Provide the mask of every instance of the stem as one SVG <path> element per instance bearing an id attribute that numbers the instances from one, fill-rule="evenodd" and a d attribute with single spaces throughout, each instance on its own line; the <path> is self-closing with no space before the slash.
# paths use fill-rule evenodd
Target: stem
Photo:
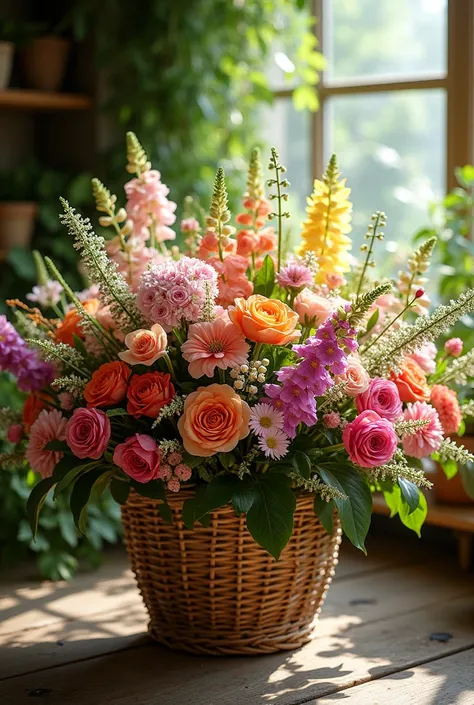
<path id="1" fill-rule="evenodd" d="M 363 353 L 365 353 L 385 334 L 394 324 L 399 318 L 403 316 L 406 311 L 411 307 L 416 300 L 417 297 L 415 296 L 412 301 L 408 303 L 400 313 L 393 319 L 389 322 L 385 328 L 381 331 L 379 335 L 375 338 L 363 349 Z"/>
<path id="2" fill-rule="evenodd" d="M 165 362 L 169 372 L 173 379 L 176 377 L 175 372 L 172 361 L 167 353 L 165 353 L 162 357 Z"/>
<path id="3" fill-rule="evenodd" d="M 367 268 L 369 265 L 370 258 L 372 254 L 373 250 L 374 243 L 376 236 L 380 220 L 380 215 L 381 214 L 377 213 L 372 234 L 370 236 L 371 241 L 361 275 L 358 286 L 356 294 L 356 303 L 358 301 L 363 284 Z"/>
<path id="4" fill-rule="evenodd" d="M 256 361 L 259 357 L 262 347 L 262 343 L 256 343 L 253 354 L 252 360 Z"/>

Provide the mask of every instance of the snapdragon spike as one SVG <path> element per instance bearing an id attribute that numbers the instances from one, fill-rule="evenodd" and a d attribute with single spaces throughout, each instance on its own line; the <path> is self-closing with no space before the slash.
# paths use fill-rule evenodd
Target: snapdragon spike
<path id="1" fill-rule="evenodd" d="M 55 367 L 40 358 L 38 352 L 29 348 L 26 343 L 18 334 L 14 328 L 4 315 L 0 315 L 0 369 L 11 373 L 17 378 L 19 389 L 25 392 L 37 391 L 49 385 L 55 377 Z"/>

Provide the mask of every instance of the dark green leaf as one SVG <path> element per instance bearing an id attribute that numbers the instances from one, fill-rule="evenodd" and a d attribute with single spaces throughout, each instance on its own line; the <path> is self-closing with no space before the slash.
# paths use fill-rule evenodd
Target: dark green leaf
<path id="1" fill-rule="evenodd" d="M 28 519 L 32 532 L 33 536 L 35 536 L 37 531 L 39 513 L 48 493 L 55 483 L 54 477 L 50 477 L 41 480 L 32 490 L 28 498 L 26 507 Z"/>
<path id="2" fill-rule="evenodd" d="M 165 501 L 166 497 L 166 494 L 163 482 L 160 480 L 152 480 L 146 483 L 142 483 L 132 479 L 131 484 L 135 491 L 142 496 L 150 499 L 161 500 Z"/>
<path id="3" fill-rule="evenodd" d="M 334 505 L 333 501 L 327 502 L 320 497 L 321 496 L 316 493 L 314 503 L 314 511 L 316 516 L 318 516 L 323 526 L 328 533 L 332 535 L 334 528 Z"/>
<path id="4" fill-rule="evenodd" d="M 352 467 L 334 464 L 328 467 L 319 467 L 322 479 L 329 485 L 335 487 L 345 494 L 347 498 L 334 500 L 340 518 L 343 531 L 355 546 L 365 552 L 365 538 L 369 529 L 372 511 L 372 496 L 367 483 L 360 473 Z"/>
<path id="5" fill-rule="evenodd" d="M 195 520 L 199 520 L 203 516 L 216 509 L 230 502 L 234 493 L 238 488 L 241 482 L 237 476 L 233 475 L 219 475 L 214 478 L 205 488 L 204 492 L 200 493 L 197 499 Z"/>
<path id="6" fill-rule="evenodd" d="M 94 462 L 74 467 L 65 473 L 62 477 L 58 482 L 54 490 L 53 498 L 56 499 L 59 494 L 65 489 L 73 482 L 74 482 L 79 475 L 84 473 L 96 466 L 95 460 Z"/>
<path id="7" fill-rule="evenodd" d="M 419 505 L 420 497 L 420 491 L 418 487 L 413 483 L 403 478 L 398 478 L 398 484 L 401 491 L 401 495 L 404 501 L 408 504 L 409 510 L 409 514 L 415 511 Z"/>
<path id="8" fill-rule="evenodd" d="M 62 441 L 54 439 L 55 440 L 50 441 L 45 445 L 45 449 L 48 450 L 64 452 L 65 451 L 70 452 L 70 451 L 69 447 L 66 441 Z"/>
<path id="9" fill-rule="evenodd" d="M 203 463 L 204 459 L 204 458 L 196 456 L 194 456 L 186 452 L 183 453 L 183 458 L 182 462 L 192 469 L 196 468 L 197 467 Z"/>
<path id="10" fill-rule="evenodd" d="M 161 517 L 165 523 L 170 524 L 174 523 L 173 522 L 173 516 L 172 511 L 170 507 L 167 503 L 160 503 L 158 506 L 158 511 Z"/>
<path id="11" fill-rule="evenodd" d="M 275 271 L 273 259 L 270 255 L 266 255 L 263 263 L 260 269 L 258 270 L 254 280 L 254 293 L 262 295 L 270 298 L 275 286 Z"/>
<path id="12" fill-rule="evenodd" d="M 459 469 L 463 486 L 466 492 L 471 499 L 474 499 L 474 464 L 470 461 L 464 466 L 460 466 Z"/>
<path id="13" fill-rule="evenodd" d="M 369 319 L 367 324 L 366 333 L 369 333 L 374 327 L 377 323 L 379 318 L 379 308 L 376 308 L 373 313 Z"/>
<path id="14" fill-rule="evenodd" d="M 106 411 L 107 416 L 110 417 L 123 416 L 127 416 L 129 415 L 126 409 L 120 408 L 113 408 L 115 409 L 110 409 Z"/>
<path id="15" fill-rule="evenodd" d="M 258 482 L 255 486 L 256 495 L 247 514 L 247 527 L 254 540 L 277 560 L 290 538 L 293 530 L 293 517 L 296 506 L 296 499 L 294 493 L 289 486 L 285 476 L 278 474 L 266 474 L 259 477 Z"/>
<path id="16" fill-rule="evenodd" d="M 98 467 L 86 473 L 78 478 L 75 483 L 71 494 L 70 505 L 75 524 L 78 530 L 85 535 L 87 512 L 87 504 L 91 497 L 95 483 L 100 482 L 106 471 L 103 467 Z"/>
<path id="17" fill-rule="evenodd" d="M 232 504 L 237 515 L 245 514 L 249 511 L 256 496 L 257 492 L 255 484 L 245 477 L 239 483 L 232 496 Z"/>
<path id="18" fill-rule="evenodd" d="M 310 458 L 304 452 L 300 451 L 294 451 L 291 456 L 291 461 L 295 470 L 305 479 L 309 479 L 310 477 L 312 466 Z"/>
<path id="19" fill-rule="evenodd" d="M 425 520 L 428 510 L 425 496 L 420 491 L 419 498 L 419 504 L 416 510 L 411 513 L 407 503 L 401 501 L 399 508 L 399 517 L 403 524 L 414 531 L 420 538 L 421 534 L 421 528 Z"/>
<path id="20" fill-rule="evenodd" d="M 119 480 L 116 478 L 112 478 L 110 485 L 110 488 L 113 499 L 119 504 L 121 505 L 125 504 L 128 498 L 130 490 L 130 482 L 126 481 Z"/>

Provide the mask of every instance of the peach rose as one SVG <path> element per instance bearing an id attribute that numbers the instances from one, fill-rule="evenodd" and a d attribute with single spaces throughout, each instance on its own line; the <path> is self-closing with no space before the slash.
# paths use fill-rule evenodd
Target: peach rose
<path id="1" fill-rule="evenodd" d="M 337 376 L 336 381 L 346 381 L 345 392 L 349 397 L 355 397 L 364 392 L 369 388 L 370 378 L 367 372 L 360 362 L 359 358 L 353 355 L 349 355 L 347 358 L 347 370 L 341 375 Z"/>
<path id="2" fill-rule="evenodd" d="M 430 390 L 426 380 L 426 375 L 416 361 L 411 358 L 406 358 L 401 366 L 401 372 L 397 374 L 392 373 L 391 378 L 395 383 L 398 389 L 401 401 L 406 403 L 420 401 L 428 401 L 430 397 Z"/>
<path id="3" fill-rule="evenodd" d="M 299 317 L 299 322 L 303 325 L 308 325 L 311 323 L 315 328 L 325 322 L 332 312 L 334 308 L 334 300 L 322 297 L 316 294 L 308 288 L 304 288 L 296 297 L 294 301 L 294 308 Z"/>
<path id="4" fill-rule="evenodd" d="M 206 387 L 200 387 L 186 397 L 183 414 L 178 421 L 178 428 L 182 438 L 184 447 L 190 454 L 200 457 L 209 457 L 220 452 L 229 452 L 236 446 L 238 442 L 249 434 L 249 428 L 250 408 L 229 385 L 212 384 Z"/>
<path id="5" fill-rule="evenodd" d="M 256 342 L 277 345 L 284 345 L 299 338 L 300 332 L 295 330 L 298 320 L 298 314 L 293 311 L 284 303 L 275 299 L 269 299 L 259 294 L 250 296 L 247 300 L 240 298 L 235 299 L 235 305 L 229 308 L 229 316 L 233 323 L 241 329 L 247 339 Z"/>
<path id="6" fill-rule="evenodd" d="M 131 374 L 131 369 L 123 361 L 115 361 L 102 364 L 93 374 L 91 379 L 87 384 L 84 391 L 84 396 L 87 402 L 88 407 L 93 407 L 112 406 L 120 404 L 124 399 L 127 393 L 128 381 Z"/>
<path id="7" fill-rule="evenodd" d="M 160 324 L 154 324 L 150 330 L 140 329 L 130 333 L 125 338 L 125 344 L 129 351 L 119 353 L 119 358 L 130 365 L 134 365 L 141 364 L 146 366 L 150 366 L 157 360 L 165 354 L 167 343 L 167 337 L 166 333 Z"/>
<path id="8" fill-rule="evenodd" d="M 82 319 L 75 308 L 68 311 L 56 330 L 55 337 L 56 340 L 72 347 L 74 347 L 74 335 L 82 339 L 85 338 L 80 324 Z M 98 299 L 93 298 L 83 302 L 83 306 L 88 313 L 95 316 L 100 304 Z"/>

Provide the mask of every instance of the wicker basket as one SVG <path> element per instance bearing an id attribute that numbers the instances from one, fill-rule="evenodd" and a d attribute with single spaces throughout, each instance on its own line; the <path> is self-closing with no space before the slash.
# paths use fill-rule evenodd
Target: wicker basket
<path id="1" fill-rule="evenodd" d="M 213 512 L 211 524 L 206 528 L 197 525 L 193 531 L 186 529 L 181 520 L 181 504 L 190 494 L 188 489 L 169 499 L 175 522 L 167 525 L 160 517 L 156 501 L 144 498 L 133 492 L 122 510 L 122 515 L 129 558 L 150 617 L 149 632 L 155 640 L 171 648 L 195 653 L 215 655 L 234 654 L 260 654 L 298 648 L 310 639 L 316 617 L 319 613 L 336 565 L 341 535 L 338 522 L 332 537 L 326 532 L 313 511 L 313 498 L 308 495 L 297 498 L 293 536 L 277 562 L 255 543 L 245 527 L 245 517 L 238 518 L 230 505 Z"/>

